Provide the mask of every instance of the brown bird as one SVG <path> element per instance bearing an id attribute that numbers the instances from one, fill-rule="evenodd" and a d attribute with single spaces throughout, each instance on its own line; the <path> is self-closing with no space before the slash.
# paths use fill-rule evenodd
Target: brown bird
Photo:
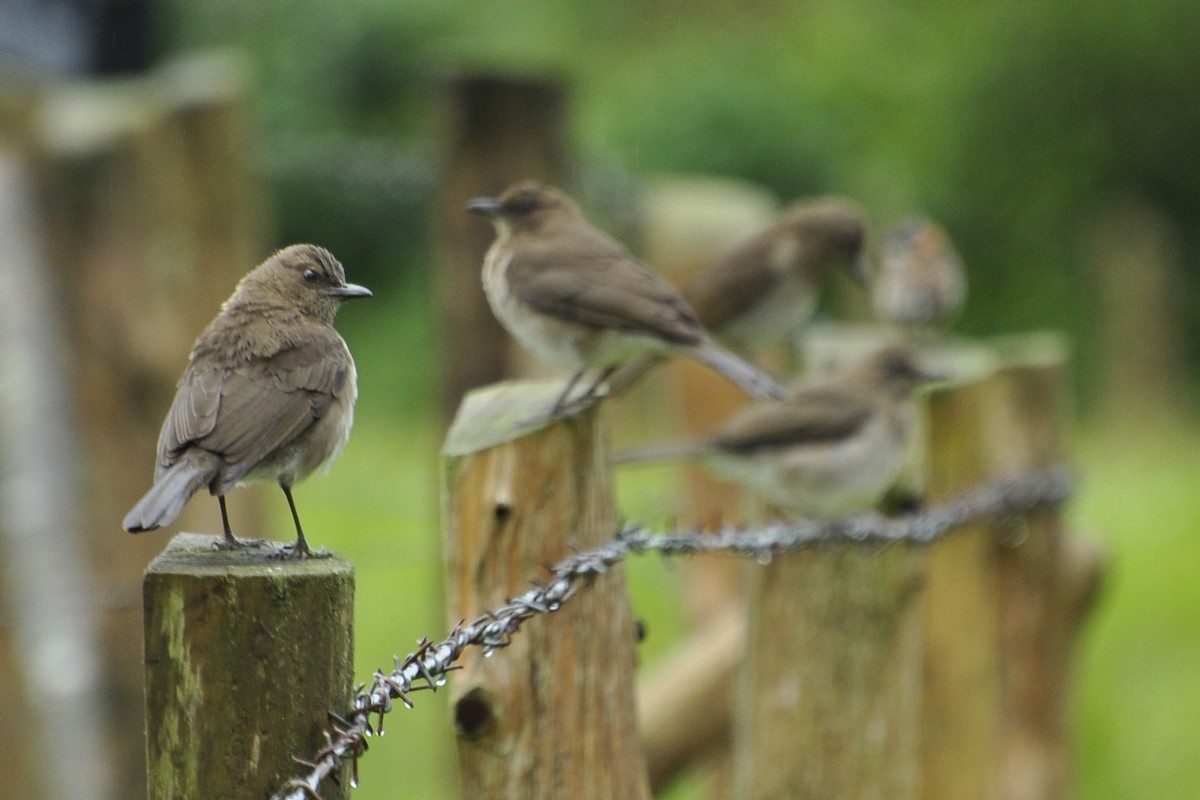
<path id="1" fill-rule="evenodd" d="M 632 256 L 620 243 L 589 223 L 575 202 L 558 190 L 525 181 L 510 188 L 497 198 L 476 198 L 469 203 L 468 210 L 490 217 L 498 233 L 483 262 L 483 285 L 489 302 L 498 319 L 524 346 L 546 361 L 576 370 L 550 412 L 551 416 L 565 409 L 572 389 L 589 368 L 599 371 L 597 377 L 572 406 L 587 402 L 617 365 L 636 354 L 676 352 L 706 364 L 758 398 L 781 396 L 783 391 L 774 378 L 714 343 L 676 288 Z"/>
<path id="2" fill-rule="evenodd" d="M 945 230 L 930 219 L 915 217 L 904 221 L 884 240 L 880 271 L 874 283 L 872 300 L 877 316 L 883 321 L 912 329 L 950 321 L 960 312 L 966 298 L 966 281 L 962 262 Z"/>
<path id="3" fill-rule="evenodd" d="M 647 447 L 618 455 L 618 463 L 682 457 L 698 458 L 714 471 L 762 493 L 773 504 L 804 517 L 831 518 L 867 509 L 879 502 L 897 478 L 903 466 L 907 442 L 915 427 L 916 411 L 912 398 L 918 385 L 935 377 L 917 368 L 907 347 L 888 346 L 842 374 L 798 386 L 786 398 L 755 403 L 738 413 L 716 433 L 700 440 Z"/>
<path id="4" fill-rule="evenodd" d="M 866 216 L 855 204 L 841 198 L 826 197 L 794 203 L 782 212 L 770 225 L 734 245 L 683 285 L 681 294 L 694 309 L 700 322 L 720 341 L 742 353 L 756 353 L 783 340 L 812 320 L 824 281 L 836 267 L 845 267 L 853 280 L 865 289 L 871 277 L 866 257 Z M 621 393 L 661 359 L 655 356 L 641 356 L 622 365 L 608 380 L 611 394 Z"/>
<path id="5" fill-rule="evenodd" d="M 292 486 L 316 471 L 327 469 L 341 452 L 349 437 L 357 393 L 355 365 L 345 342 L 332 325 L 342 300 L 371 296 L 369 289 L 346 282 L 343 267 L 328 250 L 304 243 L 278 251 L 244 277 L 216 317 L 198 337 L 159 436 L 154 485 L 124 518 L 124 529 L 136 533 L 172 523 L 195 492 L 205 487 L 219 499 L 226 547 L 246 545 L 231 533 L 224 494 L 245 480 L 276 480 L 286 495 L 298 538 L 290 550 L 297 555 L 312 555 L 305 538 L 291 492 Z"/>

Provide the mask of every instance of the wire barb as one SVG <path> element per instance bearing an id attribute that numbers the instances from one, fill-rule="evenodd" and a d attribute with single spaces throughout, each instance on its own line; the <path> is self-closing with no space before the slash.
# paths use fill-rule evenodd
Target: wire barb
<path id="1" fill-rule="evenodd" d="M 370 684 L 359 688 L 348 712 L 344 716 L 330 712 L 331 728 L 325 732 L 326 743 L 311 760 L 294 759 L 312 770 L 306 777 L 290 780 L 271 800 L 320 800 L 317 788 L 350 760 L 351 786 L 358 784 L 358 759 L 367 751 L 367 737 L 383 733 L 383 716 L 391 711 L 393 699 L 412 709 L 411 692 L 427 689 L 435 691 L 445 683 L 447 673 L 460 668 L 455 663 L 469 646 L 480 646 L 486 655 L 509 645 L 524 623 L 536 615 L 556 612 L 571 596 L 628 556 L 654 551 L 669 556 L 727 552 L 768 563 L 776 556 L 820 544 L 845 542 L 866 546 L 884 546 L 904 542 L 927 546 L 971 520 L 1012 516 L 1063 503 L 1072 493 L 1073 481 L 1068 469 L 1058 467 L 985 483 L 940 506 L 893 518 L 868 513 L 826 522 L 780 521 L 756 528 L 723 527 L 709 533 L 696 528 L 657 533 L 637 524 L 624 524 L 612 540 L 589 550 L 577 551 L 549 569 L 551 577 L 510 600 L 504 607 L 482 614 L 470 623 L 460 620 L 441 643 L 421 638 L 416 651 L 401 659 L 396 657 L 390 674 L 377 669 Z"/>

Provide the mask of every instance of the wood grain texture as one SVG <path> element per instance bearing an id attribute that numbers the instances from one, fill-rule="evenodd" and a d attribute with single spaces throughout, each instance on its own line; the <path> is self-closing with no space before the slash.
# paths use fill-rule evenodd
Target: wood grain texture
<path id="1" fill-rule="evenodd" d="M 328 725 L 328 713 L 348 707 L 352 682 L 354 567 L 339 557 L 284 561 L 268 556 L 269 550 L 217 551 L 210 536 L 180 533 L 148 568 L 144 580 L 147 780 L 150 800 L 187 800 L 217 797 L 266 798 L 295 774 L 294 756 L 306 757 L 324 745 L 323 731 Z M 347 797 L 347 781 L 322 789 L 325 800 Z"/>
<path id="2" fill-rule="evenodd" d="M 999 767 L 1001 702 L 997 610 L 998 596 L 994 531 L 987 522 L 970 524 L 930 547 L 925 556 L 926 591 L 923 616 L 922 787 L 922 797 L 933 800 L 969 797 L 985 800 L 999 797 Z M 936 388 L 928 397 L 929 433 L 927 502 L 933 504 L 950 499 L 989 477 L 985 433 L 992 388 L 989 371 L 972 379 L 965 379 Z"/>
<path id="3" fill-rule="evenodd" d="M 919 737 L 921 669 L 920 554 L 914 547 L 896 546 L 881 551 L 848 545 L 814 548 L 783 556 L 753 572 L 750 583 L 747 645 L 738 680 L 734 725 L 734 797 L 740 800 L 852 797 L 916 798 L 919 785 Z"/>
<path id="4" fill-rule="evenodd" d="M 529 620 L 511 645 L 486 658 L 476 649 L 467 654 L 450 682 L 456 727 L 463 797 L 533 800 L 556 798 L 649 798 L 648 780 L 637 731 L 633 676 L 635 635 L 621 567 L 602 576 L 554 614 Z M 445 506 L 449 617 L 452 623 L 500 606 L 545 574 L 545 566 L 566 557 L 572 548 L 598 545 L 614 536 L 617 524 L 609 466 L 608 437 L 601 410 L 595 407 L 574 419 L 525 430 L 512 410 L 541 414 L 553 384 L 504 384 L 468 394 L 452 429 L 445 462 Z"/>
<path id="5" fill-rule="evenodd" d="M 999 635 L 1003 712 L 1002 795 L 1007 800 L 1049 800 L 1070 796 L 1070 740 L 1067 726 L 1071 656 L 1076 630 L 1083 620 L 1072 574 L 1075 564 L 1064 533 L 1059 509 L 1045 509 L 1011 521 L 1001 531 L 996 550 L 999 586 Z M 1064 463 L 1069 402 L 1067 391 L 1067 346 L 1053 335 L 1006 338 L 996 343 L 1002 359 L 997 378 L 996 402 L 988 432 L 993 469 L 1001 475 Z"/>

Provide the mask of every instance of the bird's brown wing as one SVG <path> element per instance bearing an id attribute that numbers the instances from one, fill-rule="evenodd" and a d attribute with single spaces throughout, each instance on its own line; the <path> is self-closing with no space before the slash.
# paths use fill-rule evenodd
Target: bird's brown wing
<path id="1" fill-rule="evenodd" d="M 509 268 L 510 284 L 518 299 L 540 312 L 557 318 L 602 328 L 651 334 L 673 343 L 694 344 L 701 341 L 702 335 L 694 313 L 671 284 L 634 258 L 614 241 L 611 245 L 600 239 L 584 239 L 570 246 L 557 239 L 544 243 L 533 243 L 517 249 Z"/>
<path id="2" fill-rule="evenodd" d="M 702 324 L 714 332 L 746 313 L 771 290 L 777 279 L 777 274 L 769 266 L 769 252 L 777 236 L 775 230 L 768 230 L 734 247 L 687 281 L 683 288 L 683 295 L 694 310 Z"/>
<path id="3" fill-rule="evenodd" d="M 711 439 L 712 445 L 721 450 L 743 453 L 757 449 L 835 443 L 852 436 L 860 430 L 872 413 L 871 405 L 840 392 L 809 391 L 795 398 L 757 403 L 739 414 Z"/>
<path id="4" fill-rule="evenodd" d="M 344 390 L 348 373 L 348 358 L 340 337 L 331 330 L 315 329 L 302 344 L 233 366 L 204 367 L 193 362 L 183 376 L 173 404 L 164 424 L 159 443 L 159 471 L 167 469 L 188 446 L 195 445 L 221 456 L 225 465 L 220 478 L 225 483 L 238 481 L 275 450 L 295 438 L 326 413 L 335 396 Z"/>

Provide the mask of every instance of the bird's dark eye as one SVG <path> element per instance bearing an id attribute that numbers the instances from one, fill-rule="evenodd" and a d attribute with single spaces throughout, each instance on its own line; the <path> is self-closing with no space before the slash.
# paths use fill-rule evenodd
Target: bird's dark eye
<path id="1" fill-rule="evenodd" d="M 303 277 L 306 282 L 313 283 L 317 281 L 319 274 L 316 270 L 310 268 L 305 270 L 302 274 Z"/>
<path id="2" fill-rule="evenodd" d="M 526 214 L 534 211 L 537 207 L 537 201 L 533 198 L 523 198 L 514 202 L 512 209 L 514 213 L 521 214 Z"/>

